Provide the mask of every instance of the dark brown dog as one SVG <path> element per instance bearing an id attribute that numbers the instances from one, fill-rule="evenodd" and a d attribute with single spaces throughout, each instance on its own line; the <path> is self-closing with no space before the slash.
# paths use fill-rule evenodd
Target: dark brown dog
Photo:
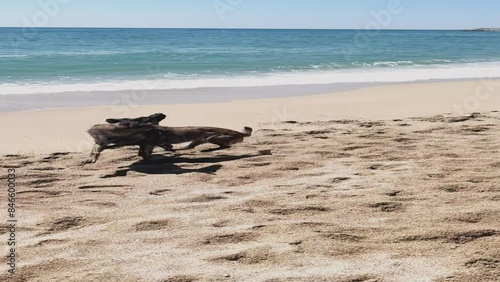
<path id="1" fill-rule="evenodd" d="M 130 127 L 113 124 L 105 124 L 101 125 L 96 125 L 89 129 L 88 133 L 94 138 L 95 144 L 91 154 L 91 158 L 88 162 L 96 162 L 103 150 L 123 146 L 140 145 L 139 156 L 146 160 L 151 156 L 153 149 L 157 146 L 161 147 L 168 151 L 174 151 L 172 145 L 187 142 L 192 142 L 181 150 L 194 148 L 199 145 L 206 143 L 211 143 L 219 146 L 219 148 L 227 148 L 232 145 L 243 141 L 244 137 L 249 137 L 252 133 L 252 128 L 245 127 L 244 132 L 240 132 L 224 128 L 208 127 L 198 127 L 194 126 L 188 127 L 167 127 L 156 125 L 140 124 Z"/>

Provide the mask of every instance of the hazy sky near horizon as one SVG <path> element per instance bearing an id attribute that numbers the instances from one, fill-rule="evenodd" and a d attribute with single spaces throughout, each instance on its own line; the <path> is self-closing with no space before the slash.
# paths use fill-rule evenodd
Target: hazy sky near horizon
<path id="1" fill-rule="evenodd" d="M 500 0 L 317 0 L 146 0 L 0 0 L 0 27 L 11 27 L 33 26 L 42 27 L 142 27 L 165 28 L 318 28 L 341 29 L 385 28 L 390 29 L 455 29 L 481 27 L 500 27 Z"/>

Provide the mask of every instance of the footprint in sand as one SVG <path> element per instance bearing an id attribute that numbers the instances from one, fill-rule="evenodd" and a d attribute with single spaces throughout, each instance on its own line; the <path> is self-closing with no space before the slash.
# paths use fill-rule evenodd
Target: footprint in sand
<path id="1" fill-rule="evenodd" d="M 253 233 L 232 233 L 234 234 L 229 234 L 213 236 L 207 238 L 200 243 L 204 245 L 226 244 L 235 244 L 243 242 L 253 241 L 257 236 Z"/>
<path id="2" fill-rule="evenodd" d="M 29 190 L 25 191 L 21 191 L 16 194 L 21 195 L 29 194 L 28 195 L 28 197 L 33 198 L 33 197 L 38 198 L 48 198 L 57 196 L 62 193 L 58 191 L 44 191 L 32 190 Z"/>
<path id="3" fill-rule="evenodd" d="M 83 226 L 86 220 L 82 217 L 66 217 L 59 219 L 51 223 L 48 230 L 50 232 L 54 232 L 65 231 L 71 229 L 72 229 Z"/>
<path id="4" fill-rule="evenodd" d="M 400 195 L 400 194 L 404 192 L 400 190 L 396 190 L 398 191 L 391 191 L 383 194 L 390 197 L 396 197 Z"/>
<path id="5" fill-rule="evenodd" d="M 30 170 L 39 171 L 50 171 L 59 170 L 63 170 L 66 168 L 56 167 L 40 167 L 38 168 L 33 168 Z"/>
<path id="6" fill-rule="evenodd" d="M 0 165 L 0 168 L 11 169 L 17 169 L 25 167 L 24 165 Z M 2 177 L 0 177 L 0 179 L 6 179 L 6 176 Z"/>
<path id="7" fill-rule="evenodd" d="M 216 222 L 210 225 L 213 227 L 220 228 L 229 226 L 230 223 L 232 223 L 228 220 L 221 220 Z"/>
<path id="8" fill-rule="evenodd" d="M 54 186 L 53 184 L 57 182 L 64 181 L 62 180 L 64 179 L 60 178 L 60 175 L 54 174 L 48 174 L 35 173 L 31 174 L 27 174 L 26 173 L 25 178 L 30 180 L 26 182 L 27 186 L 37 188 L 50 187 Z"/>
<path id="9" fill-rule="evenodd" d="M 304 214 L 311 214 L 311 215 L 320 213 L 329 212 L 330 210 L 331 209 L 325 207 L 319 206 L 308 206 L 304 207 L 288 208 L 274 209 L 269 211 L 269 213 L 279 215 L 286 215 L 299 214 L 297 213 Z"/>
<path id="10" fill-rule="evenodd" d="M 342 233 L 326 233 L 321 236 L 331 240 L 341 241 L 350 242 L 358 242 L 364 239 L 366 237 L 353 235 L 352 234 Z"/>
<path id="11" fill-rule="evenodd" d="M 8 224 L 6 224 L 0 223 L 0 235 L 2 235 L 8 232 L 9 232 L 10 225 Z"/>
<path id="12" fill-rule="evenodd" d="M 82 185 L 84 186 L 80 186 L 77 188 L 83 190 L 88 189 L 105 188 L 122 188 L 131 187 L 128 185 Z"/>
<path id="13" fill-rule="evenodd" d="M 159 196 L 167 194 L 167 193 L 173 191 L 170 189 L 160 189 L 162 190 L 157 190 L 149 193 L 150 195 Z"/>
<path id="14" fill-rule="evenodd" d="M 351 151 L 363 149 L 369 148 L 369 146 L 361 145 L 356 145 L 352 146 L 347 146 L 342 148 L 342 150 L 347 151 Z"/>
<path id="15" fill-rule="evenodd" d="M 459 214 L 451 218 L 448 218 L 449 221 L 456 221 L 460 222 L 469 223 L 473 224 L 481 222 L 486 217 L 486 213 L 478 212 L 480 213 L 465 213 Z"/>
<path id="16" fill-rule="evenodd" d="M 93 201 L 86 204 L 89 206 L 95 206 L 101 208 L 114 208 L 118 206 L 116 203 L 110 202 L 95 202 Z"/>
<path id="17" fill-rule="evenodd" d="M 460 130 L 460 134 L 461 133 L 469 135 L 479 135 L 479 133 L 482 133 L 491 130 L 491 128 L 490 127 L 482 126 L 465 126 Z"/>
<path id="18" fill-rule="evenodd" d="M 258 167 L 262 167 L 267 166 L 272 164 L 269 162 L 259 162 L 255 163 L 250 163 L 239 167 L 242 168 L 247 168 Z"/>
<path id="19" fill-rule="evenodd" d="M 268 200 L 264 200 L 254 199 L 255 200 L 251 200 L 247 201 L 240 205 L 238 205 L 238 208 L 268 208 L 276 206 L 277 204 L 276 202 Z"/>
<path id="20" fill-rule="evenodd" d="M 350 177 L 334 177 L 336 178 L 332 178 L 330 181 L 330 182 L 335 184 L 347 181 L 351 179 Z"/>
<path id="21" fill-rule="evenodd" d="M 455 193 L 463 191 L 470 187 L 469 186 L 469 185 L 462 183 L 458 184 L 450 184 L 439 187 L 438 189 L 449 193 Z"/>
<path id="22" fill-rule="evenodd" d="M 187 202 L 196 203 L 200 203 L 211 202 L 213 201 L 227 199 L 227 197 L 218 195 L 199 195 L 201 196 L 197 196 L 188 200 L 187 201 Z"/>
<path id="23" fill-rule="evenodd" d="M 393 139 L 392 140 L 398 143 L 402 143 L 406 144 L 411 143 L 417 140 L 409 138 L 403 137 L 398 137 Z"/>
<path id="24" fill-rule="evenodd" d="M 465 244 L 476 240 L 481 238 L 488 237 L 496 236 L 500 235 L 500 231 L 496 230 L 473 230 L 475 231 L 459 232 L 441 231 L 434 234 L 423 234 L 406 236 L 398 240 L 402 242 L 421 241 L 436 241 L 441 240 L 448 243 Z"/>
<path id="25" fill-rule="evenodd" d="M 160 220 L 146 221 L 138 223 L 133 226 L 135 231 L 140 231 L 138 232 L 145 231 L 151 231 L 158 230 L 175 227 L 176 225 L 175 221 L 171 219 L 162 219 L 164 220 Z"/>
<path id="26" fill-rule="evenodd" d="M 470 267 L 481 268 L 496 269 L 500 269 L 500 260 L 488 257 L 489 258 L 479 258 L 470 260 L 465 263 L 465 266 Z"/>
<path id="27" fill-rule="evenodd" d="M 15 154 L 6 154 L 8 155 L 4 155 L 4 157 L 14 159 L 18 159 L 23 158 L 21 159 L 27 158 L 22 156 L 23 155 Z"/>
<path id="28" fill-rule="evenodd" d="M 68 242 L 68 240 L 54 239 L 46 239 L 48 240 L 43 240 L 35 244 L 36 247 L 40 246 L 51 245 L 55 245 L 64 243 Z"/>
<path id="29" fill-rule="evenodd" d="M 403 209 L 403 205 L 401 203 L 395 202 L 380 202 L 378 203 L 370 204 L 369 207 L 378 209 L 383 212 L 392 212 L 399 211 Z"/>
<path id="30" fill-rule="evenodd" d="M 57 153 L 53 153 L 46 157 L 42 158 L 42 162 L 50 162 L 54 160 L 56 160 L 62 157 L 63 156 L 65 156 L 71 153 L 67 152 L 55 152 Z"/>
<path id="31" fill-rule="evenodd" d="M 276 263 L 280 261 L 278 255 L 270 250 L 270 248 L 263 247 L 261 248 L 252 249 L 245 251 L 236 253 L 224 256 L 217 257 L 209 260 L 217 262 L 236 262 L 249 265 L 255 264 L 275 262 Z"/>
<path id="32" fill-rule="evenodd" d="M 331 134 L 336 132 L 333 130 L 314 130 L 312 131 L 306 131 L 305 134 L 310 135 L 326 135 Z"/>
<path id="33" fill-rule="evenodd" d="M 177 275 L 179 276 L 174 276 L 161 280 L 163 282 L 191 282 L 200 281 L 200 279 L 194 276 L 182 275 Z"/>
<path id="34" fill-rule="evenodd" d="M 366 128 L 370 128 L 375 127 L 382 126 L 386 125 L 385 122 L 379 121 L 372 121 L 370 122 L 364 122 L 359 125 L 361 127 Z"/>
<path id="35" fill-rule="evenodd" d="M 448 242 L 452 242 L 458 244 L 465 244 L 484 237 L 489 237 L 496 236 L 500 235 L 500 231 L 496 230 L 477 230 L 473 231 L 461 232 L 453 234 L 447 236 L 447 240 Z"/>

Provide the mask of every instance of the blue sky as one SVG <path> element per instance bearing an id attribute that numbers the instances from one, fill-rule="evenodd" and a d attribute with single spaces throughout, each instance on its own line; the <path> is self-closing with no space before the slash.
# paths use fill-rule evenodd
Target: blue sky
<path id="1" fill-rule="evenodd" d="M 0 26 L 77 27 L 139 27 L 194 28 L 198 27 L 213 28 L 322 28 L 341 29 L 364 28 L 368 26 L 395 29 L 454 29 L 480 27 L 500 27 L 500 0 L 316 0 L 140 0 L 0 0 Z M 41 3 L 47 3 L 45 9 Z"/>

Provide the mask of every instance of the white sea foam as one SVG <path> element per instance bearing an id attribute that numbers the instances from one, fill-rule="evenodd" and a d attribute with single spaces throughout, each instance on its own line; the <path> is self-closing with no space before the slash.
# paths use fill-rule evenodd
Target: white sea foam
<path id="1" fill-rule="evenodd" d="M 406 67 L 380 68 L 360 68 L 347 70 L 276 73 L 262 75 L 211 77 L 195 77 L 185 78 L 173 76 L 159 79 L 139 80 L 133 80 L 92 83 L 54 84 L 0 84 L 0 94 L 20 94 L 55 93 L 81 91 L 110 91 L 139 90 L 188 89 L 212 87 L 241 87 L 264 86 L 320 84 L 349 83 L 392 82 L 404 82 L 434 80 L 464 79 L 500 77 L 500 62 L 485 63 L 454 65 L 453 64 L 437 66 Z"/>
<path id="2" fill-rule="evenodd" d="M 25 55 L 9 54 L 0 54 L 0 58 L 17 58 L 26 57 L 29 55 Z"/>

